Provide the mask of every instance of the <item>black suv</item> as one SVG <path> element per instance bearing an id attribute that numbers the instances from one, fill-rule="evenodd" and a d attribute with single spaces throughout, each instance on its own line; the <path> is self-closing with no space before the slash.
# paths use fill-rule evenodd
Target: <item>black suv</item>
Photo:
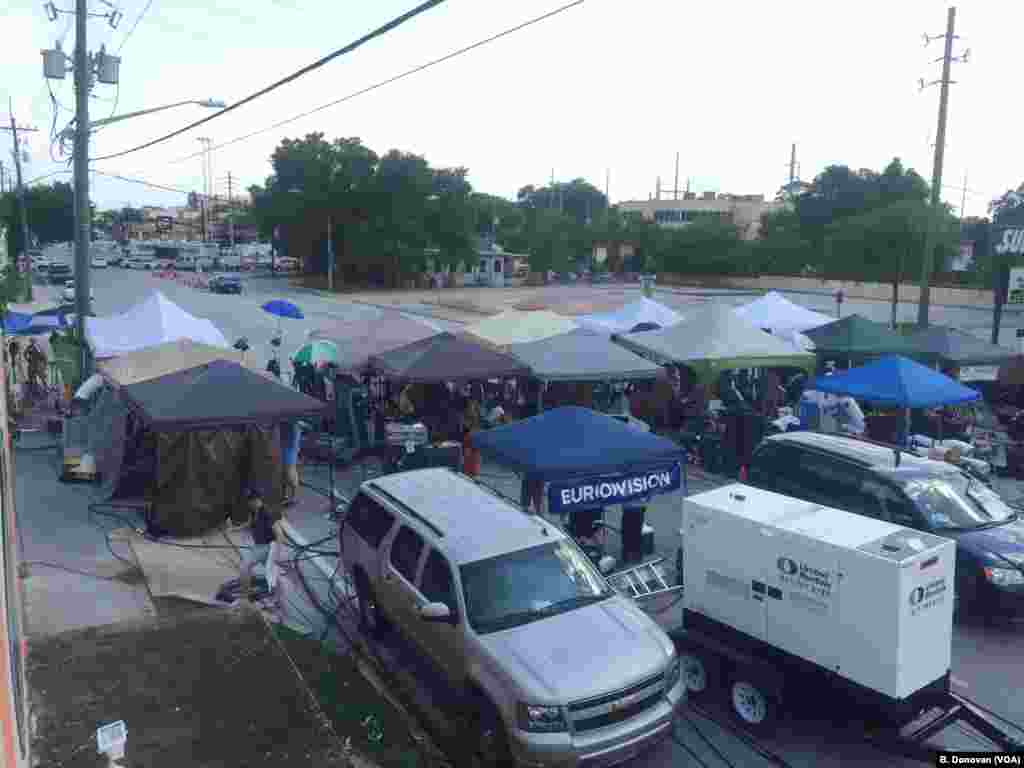
<path id="1" fill-rule="evenodd" d="M 1024 616 L 1024 526 L 1016 510 L 1007 505 L 994 491 L 951 464 L 921 458 L 891 447 L 847 437 L 809 432 L 796 432 L 768 437 L 756 449 L 748 470 L 748 483 L 768 490 L 954 539 L 957 543 L 957 595 L 959 608 L 990 615 Z"/>

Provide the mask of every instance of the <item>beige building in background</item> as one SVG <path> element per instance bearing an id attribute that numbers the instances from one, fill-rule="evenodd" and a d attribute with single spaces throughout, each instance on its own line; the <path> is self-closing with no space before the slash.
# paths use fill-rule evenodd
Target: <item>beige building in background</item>
<path id="1" fill-rule="evenodd" d="M 764 195 L 732 195 L 707 192 L 699 196 L 695 193 L 687 193 L 680 199 L 655 199 L 644 201 L 627 201 L 618 203 L 618 209 L 627 212 L 638 212 L 646 219 L 666 227 L 683 227 L 695 221 L 715 218 L 732 223 L 738 230 L 743 239 L 755 239 L 760 232 L 762 215 L 783 210 L 786 204 L 780 201 L 766 201 Z"/>

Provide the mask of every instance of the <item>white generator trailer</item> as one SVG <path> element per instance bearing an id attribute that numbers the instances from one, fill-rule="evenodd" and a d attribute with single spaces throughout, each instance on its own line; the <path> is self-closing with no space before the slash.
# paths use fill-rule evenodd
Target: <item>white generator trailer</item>
<path id="1" fill-rule="evenodd" d="M 750 730 L 766 730 L 788 706 L 827 701 L 832 710 L 862 714 L 877 727 L 876 743 L 919 759 L 931 753 L 919 745 L 956 721 L 965 721 L 1003 749 L 1019 748 L 1019 743 L 962 697 L 955 696 L 949 688 L 954 597 L 955 541 L 741 484 L 731 484 L 683 500 L 682 546 L 684 607 L 682 628 L 674 633 L 690 698 L 696 703 L 719 682 L 725 688 L 732 713 Z"/>

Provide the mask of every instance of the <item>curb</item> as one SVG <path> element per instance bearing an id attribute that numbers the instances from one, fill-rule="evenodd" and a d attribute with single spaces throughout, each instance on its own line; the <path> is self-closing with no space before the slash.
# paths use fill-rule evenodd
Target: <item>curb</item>
<path id="1" fill-rule="evenodd" d="M 697 287 L 689 288 L 664 286 L 655 288 L 655 293 L 673 293 L 679 295 L 712 296 L 718 295 L 737 296 L 762 296 L 772 290 L 790 294 L 820 296 L 832 298 L 835 293 L 825 290 L 797 289 L 767 289 L 763 290 L 718 288 L 704 289 Z M 434 317 L 428 313 L 402 309 L 397 306 L 350 298 L 349 302 L 426 317 Z M 967 304 L 933 303 L 931 306 L 974 311 L 992 312 L 992 307 Z M 437 304 L 439 308 L 476 314 L 486 317 L 493 316 L 498 313 L 445 304 Z M 322 298 L 336 298 L 340 295 L 292 284 L 290 288 L 298 292 L 316 295 Z M 888 304 L 891 300 L 866 297 L 857 297 L 847 296 L 847 298 L 862 301 Z M 1024 314 L 1024 307 L 1017 308 L 1004 305 L 1002 314 Z M 447 318 L 439 318 L 458 323 L 469 324 L 464 321 Z M 639 284 L 627 284 L 615 288 L 632 287 Z M 916 302 L 909 302 L 901 300 L 901 304 L 912 304 L 916 306 Z"/>
<path id="2" fill-rule="evenodd" d="M 427 312 L 404 308 L 391 304 L 384 304 L 352 298 L 343 298 L 338 295 L 316 289 L 308 288 L 301 286 L 289 285 L 291 289 L 297 292 L 315 296 L 326 299 L 333 299 L 337 301 L 347 301 L 351 303 L 366 306 L 432 319 L 441 319 L 446 321 L 463 325 L 469 325 L 467 321 L 450 318 L 441 318 Z"/>

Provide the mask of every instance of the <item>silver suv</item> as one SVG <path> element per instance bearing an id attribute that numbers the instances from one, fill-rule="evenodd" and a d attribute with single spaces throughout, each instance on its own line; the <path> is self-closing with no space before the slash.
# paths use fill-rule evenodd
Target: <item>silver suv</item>
<path id="1" fill-rule="evenodd" d="M 614 591 L 567 534 L 554 524 L 526 513 L 488 488 L 448 469 L 423 469 L 391 475 L 364 483 L 350 505 L 340 534 L 343 560 L 355 584 L 362 626 L 371 635 L 393 627 L 412 643 L 466 699 L 473 726 L 473 751 L 482 764 L 537 766 L 612 766 L 626 761 L 671 732 L 675 710 L 684 697 L 675 647 L 663 630 L 632 601 Z"/>

